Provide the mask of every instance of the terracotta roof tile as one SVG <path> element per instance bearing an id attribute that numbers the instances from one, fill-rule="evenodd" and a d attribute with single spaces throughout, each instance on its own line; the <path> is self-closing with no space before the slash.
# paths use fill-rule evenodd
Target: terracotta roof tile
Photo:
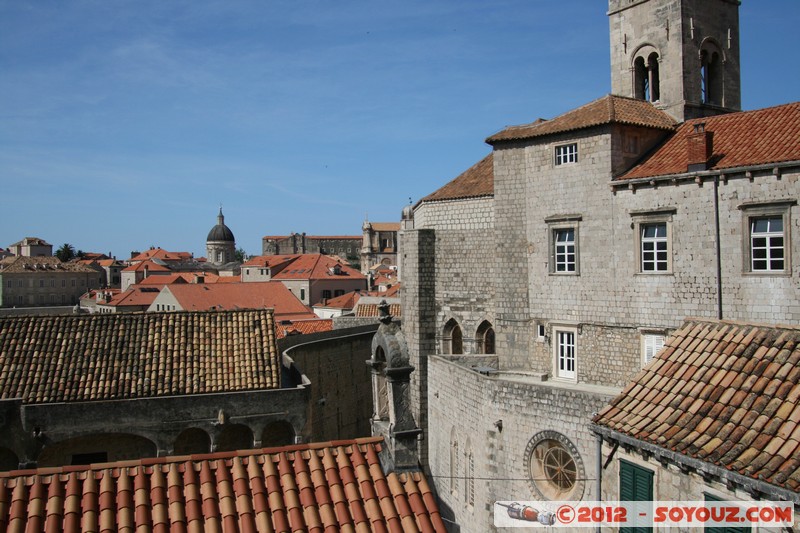
<path id="1" fill-rule="evenodd" d="M 527 125 L 509 127 L 486 139 L 490 145 L 502 141 L 521 140 L 577 130 L 614 123 L 647 127 L 664 130 L 674 130 L 675 122 L 668 114 L 655 108 L 651 103 L 641 100 L 614 95 L 608 95 L 585 105 L 567 112 L 551 120 L 539 120 Z"/>
<path id="2" fill-rule="evenodd" d="M 436 191 L 421 199 L 418 203 L 434 201 L 460 199 L 490 196 L 493 196 L 494 190 L 493 156 L 490 152 L 490 154 L 445 185 Z"/>
<path id="3" fill-rule="evenodd" d="M 295 296 L 286 286 L 279 282 L 270 281 L 264 282 L 197 284 L 178 284 L 165 287 L 162 291 L 165 300 L 170 294 L 184 311 L 194 311 L 250 309 L 270 308 L 274 310 L 276 320 L 287 319 L 313 319 L 317 316 Z"/>
<path id="4" fill-rule="evenodd" d="M 281 320 L 276 326 L 276 330 L 277 338 L 283 338 L 287 336 L 316 333 L 333 330 L 333 319 L 302 319 L 300 320 Z"/>
<path id="5" fill-rule="evenodd" d="M 664 350 L 636 376 L 630 385 L 594 418 L 596 424 L 685 455 L 710 462 L 752 478 L 766 480 L 780 487 L 796 491 L 800 486 L 792 486 L 792 476 L 800 478 L 800 461 L 787 465 L 783 460 L 794 456 L 800 442 L 800 371 L 792 378 L 775 379 L 783 365 L 780 361 L 795 357 L 800 351 L 800 327 L 766 326 L 729 322 L 690 319 L 667 340 Z M 653 392 L 663 390 L 666 368 L 672 368 L 675 376 L 687 376 L 689 367 L 694 368 L 692 379 L 682 379 L 679 386 L 670 388 L 670 395 L 660 398 Z M 724 337 L 728 342 L 715 342 Z"/>
<path id="6" fill-rule="evenodd" d="M 63 532 L 92 531 L 352 531 L 366 527 L 368 531 L 445 531 L 436 503 L 420 473 L 384 474 L 377 459 L 381 438 L 365 439 L 303 445 L 221 454 L 208 454 L 202 459 L 188 461 L 181 457 L 165 457 L 142 461 L 75 467 L 56 474 L 45 474 L 39 470 L 0 473 L 0 525 L 3 529 L 41 531 L 47 522 L 60 531 L 63 517 Z M 341 490 L 340 470 L 352 470 L 356 464 L 359 488 L 351 481 L 348 491 L 349 500 Z M 313 475 L 323 469 L 330 475 Z"/>
<path id="7" fill-rule="evenodd" d="M 689 158 L 687 136 L 692 133 L 697 124 L 704 123 L 705 131 L 712 133 L 712 155 L 709 161 L 709 170 L 720 170 L 793 161 L 800 161 L 800 101 L 774 107 L 690 120 L 684 123 L 649 157 L 617 179 L 621 180 L 687 173 Z"/>
<path id="8" fill-rule="evenodd" d="M 0 321 L 0 399 L 20 398 L 27 404 L 136 398 L 275 388 L 279 387 L 280 367 L 275 341 L 273 311 L 264 309 L 243 311 L 124 314 L 98 314 L 85 316 L 8 317 Z M 215 363 L 221 355 L 233 363 L 222 367 Z M 154 371 L 165 378 L 161 381 L 148 378 Z M 158 353 L 172 353 L 170 358 L 156 357 Z M 192 368 L 192 379 L 186 379 L 187 368 Z"/>

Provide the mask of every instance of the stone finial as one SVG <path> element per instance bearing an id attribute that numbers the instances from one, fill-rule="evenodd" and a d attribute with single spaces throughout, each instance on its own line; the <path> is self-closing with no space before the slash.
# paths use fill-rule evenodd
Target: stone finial
<path id="1" fill-rule="evenodd" d="M 393 318 L 390 313 L 390 306 L 384 298 L 378 305 L 378 309 L 380 314 L 379 321 L 384 324 L 390 324 Z"/>

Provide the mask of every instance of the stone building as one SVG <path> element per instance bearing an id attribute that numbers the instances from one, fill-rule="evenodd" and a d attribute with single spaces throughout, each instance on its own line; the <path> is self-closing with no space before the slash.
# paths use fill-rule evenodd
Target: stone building
<path id="1" fill-rule="evenodd" d="M 24 256 L 28 257 L 53 256 L 52 244 L 47 243 L 45 240 L 35 237 L 27 237 L 9 246 L 9 251 L 14 255 L 18 257 Z"/>
<path id="2" fill-rule="evenodd" d="M 65 263 L 52 256 L 13 256 L 0 261 L 0 307 L 24 307 L 71 306 L 79 303 L 80 297 L 89 290 L 101 287 L 105 282 L 105 273 L 101 268 L 72 262 Z"/>
<path id="3" fill-rule="evenodd" d="M 372 222 L 367 220 L 362 224 L 363 238 L 361 253 L 361 271 L 366 274 L 376 265 L 381 265 L 392 266 L 397 265 L 397 233 L 400 228 L 400 224 L 395 222 L 390 223 Z"/>
<path id="4" fill-rule="evenodd" d="M 0 434 L 0 470 L 9 470 L 21 465 L 56 466 L 241 449 L 274 445 L 292 444 L 305 427 L 308 396 L 307 381 L 290 365 L 284 366 L 277 349 L 272 309 L 207 312 L 109 314 L 48 317 L 7 317 L 0 321 L 0 414 L 4 429 Z"/>
<path id="5" fill-rule="evenodd" d="M 236 249 L 235 239 L 233 234 L 229 227 L 224 223 L 224 217 L 221 206 L 217 218 L 217 223 L 208 233 L 206 244 L 206 252 L 208 261 L 215 265 L 222 265 L 236 261 L 235 253 Z"/>
<path id="6" fill-rule="evenodd" d="M 335 258 L 322 254 L 307 253 L 292 255 L 270 256 L 257 256 L 242 264 L 241 280 L 246 283 L 272 281 L 280 281 L 305 305 L 312 306 L 322 301 L 343 295 L 349 292 L 367 289 L 367 278 L 356 269 L 342 263 Z"/>
<path id="7" fill-rule="evenodd" d="M 604 469 L 599 484 L 604 501 L 648 500 L 669 501 L 712 501 L 728 500 L 789 502 L 800 507 L 800 405 L 794 402 L 800 395 L 800 328 L 784 326 L 767 326 L 740 322 L 690 319 L 668 339 L 663 350 L 594 418 L 592 428 L 603 440 Z M 795 512 L 794 529 L 800 525 L 800 519 Z"/>
<path id="8" fill-rule="evenodd" d="M 306 233 L 293 233 L 287 236 L 266 236 L 262 238 L 262 255 L 320 254 L 337 256 L 353 265 L 358 264 L 360 251 L 362 244 L 363 236 L 326 236 L 306 235 Z"/>
<path id="9" fill-rule="evenodd" d="M 793 323 L 800 321 L 798 181 L 800 166 L 800 103 L 740 113 L 738 2 L 727 0 L 609 1 L 612 93 L 550 120 L 507 128 L 488 138 L 493 152 L 461 175 L 403 212 L 400 235 L 403 330 L 410 354 L 412 410 L 422 432 L 419 453 L 435 479 L 443 511 L 464 531 L 492 531 L 494 500 L 599 499 L 595 483 L 597 438 L 588 426 L 593 414 L 601 410 L 658 350 L 686 316 Z"/>

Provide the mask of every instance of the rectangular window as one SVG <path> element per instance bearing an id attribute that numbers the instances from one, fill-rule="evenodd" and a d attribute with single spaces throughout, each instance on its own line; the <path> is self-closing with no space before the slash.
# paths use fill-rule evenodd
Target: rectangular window
<path id="1" fill-rule="evenodd" d="M 303 300 L 305 299 L 305 289 L 301 288 L 300 291 L 300 299 Z"/>
<path id="2" fill-rule="evenodd" d="M 62 289 L 63 288 L 67 287 L 66 286 L 66 279 L 62 279 L 61 282 Z"/>
<path id="3" fill-rule="evenodd" d="M 329 290 L 323 290 L 322 293 L 322 297 L 325 299 L 330 299 L 331 297 L 331 291 Z"/>
<path id="4" fill-rule="evenodd" d="M 620 459 L 620 482 L 619 501 L 631 501 L 652 502 L 653 498 L 653 480 L 654 476 L 653 472 L 649 470 Z M 638 531 L 652 531 L 652 528 L 629 528 L 621 527 L 619 533 L 626 533 Z"/>
<path id="5" fill-rule="evenodd" d="M 578 159 L 578 154 L 577 143 L 572 143 L 555 147 L 555 165 L 557 166 L 570 163 L 576 163 Z"/>
<path id="6" fill-rule="evenodd" d="M 640 252 L 641 264 L 641 272 L 667 272 L 669 269 L 669 246 L 667 234 L 667 222 L 661 222 L 659 223 L 649 223 L 641 224 L 640 228 L 641 232 L 641 248 Z"/>
<path id="7" fill-rule="evenodd" d="M 789 199 L 769 202 L 748 202 L 737 207 L 744 212 L 742 219 L 743 270 L 745 273 L 766 274 L 786 274 L 792 271 L 791 254 L 791 208 L 797 204 L 797 200 Z"/>
<path id="8" fill-rule="evenodd" d="M 576 271 L 576 253 L 575 228 L 563 228 L 554 230 L 553 240 L 554 242 L 554 270 L 558 273 L 570 273 Z"/>
<path id="9" fill-rule="evenodd" d="M 576 329 L 554 329 L 554 342 L 556 373 L 556 377 L 564 379 L 576 380 Z"/>
<path id="10" fill-rule="evenodd" d="M 665 336 L 661 334 L 642 334 L 642 359 L 644 365 L 648 364 L 663 347 L 665 342 Z"/>
<path id="11" fill-rule="evenodd" d="M 751 217 L 750 222 L 750 242 L 751 272 L 785 272 L 785 242 L 783 220 L 783 216 L 771 216 L 769 217 Z"/>
<path id="12" fill-rule="evenodd" d="M 45 280 L 41 279 L 39 281 L 39 287 L 42 288 L 45 286 Z"/>
<path id="13" fill-rule="evenodd" d="M 12 288 L 12 280 L 8 280 L 7 285 L 8 288 Z"/>
<path id="14" fill-rule="evenodd" d="M 703 531 L 710 533 L 749 533 L 752 529 L 749 527 L 744 527 L 725 526 L 721 527 L 705 527 Z M 711 494 L 704 493 L 704 500 L 709 503 L 726 502 L 726 500 L 717 497 Z M 732 505 L 737 506 L 734 504 L 727 504 Z"/>

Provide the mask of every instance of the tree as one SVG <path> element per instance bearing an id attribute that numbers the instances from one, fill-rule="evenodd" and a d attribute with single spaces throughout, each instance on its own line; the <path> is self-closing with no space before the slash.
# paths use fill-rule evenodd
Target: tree
<path id="1" fill-rule="evenodd" d="M 63 262 L 66 262 L 72 259 L 76 256 L 76 252 L 74 247 L 70 243 L 65 243 L 56 251 L 55 255 Z"/>
<path id="2" fill-rule="evenodd" d="M 240 247 L 236 249 L 235 254 L 235 260 L 238 262 L 244 262 L 248 259 L 248 255 L 245 250 L 241 247 Z"/>

